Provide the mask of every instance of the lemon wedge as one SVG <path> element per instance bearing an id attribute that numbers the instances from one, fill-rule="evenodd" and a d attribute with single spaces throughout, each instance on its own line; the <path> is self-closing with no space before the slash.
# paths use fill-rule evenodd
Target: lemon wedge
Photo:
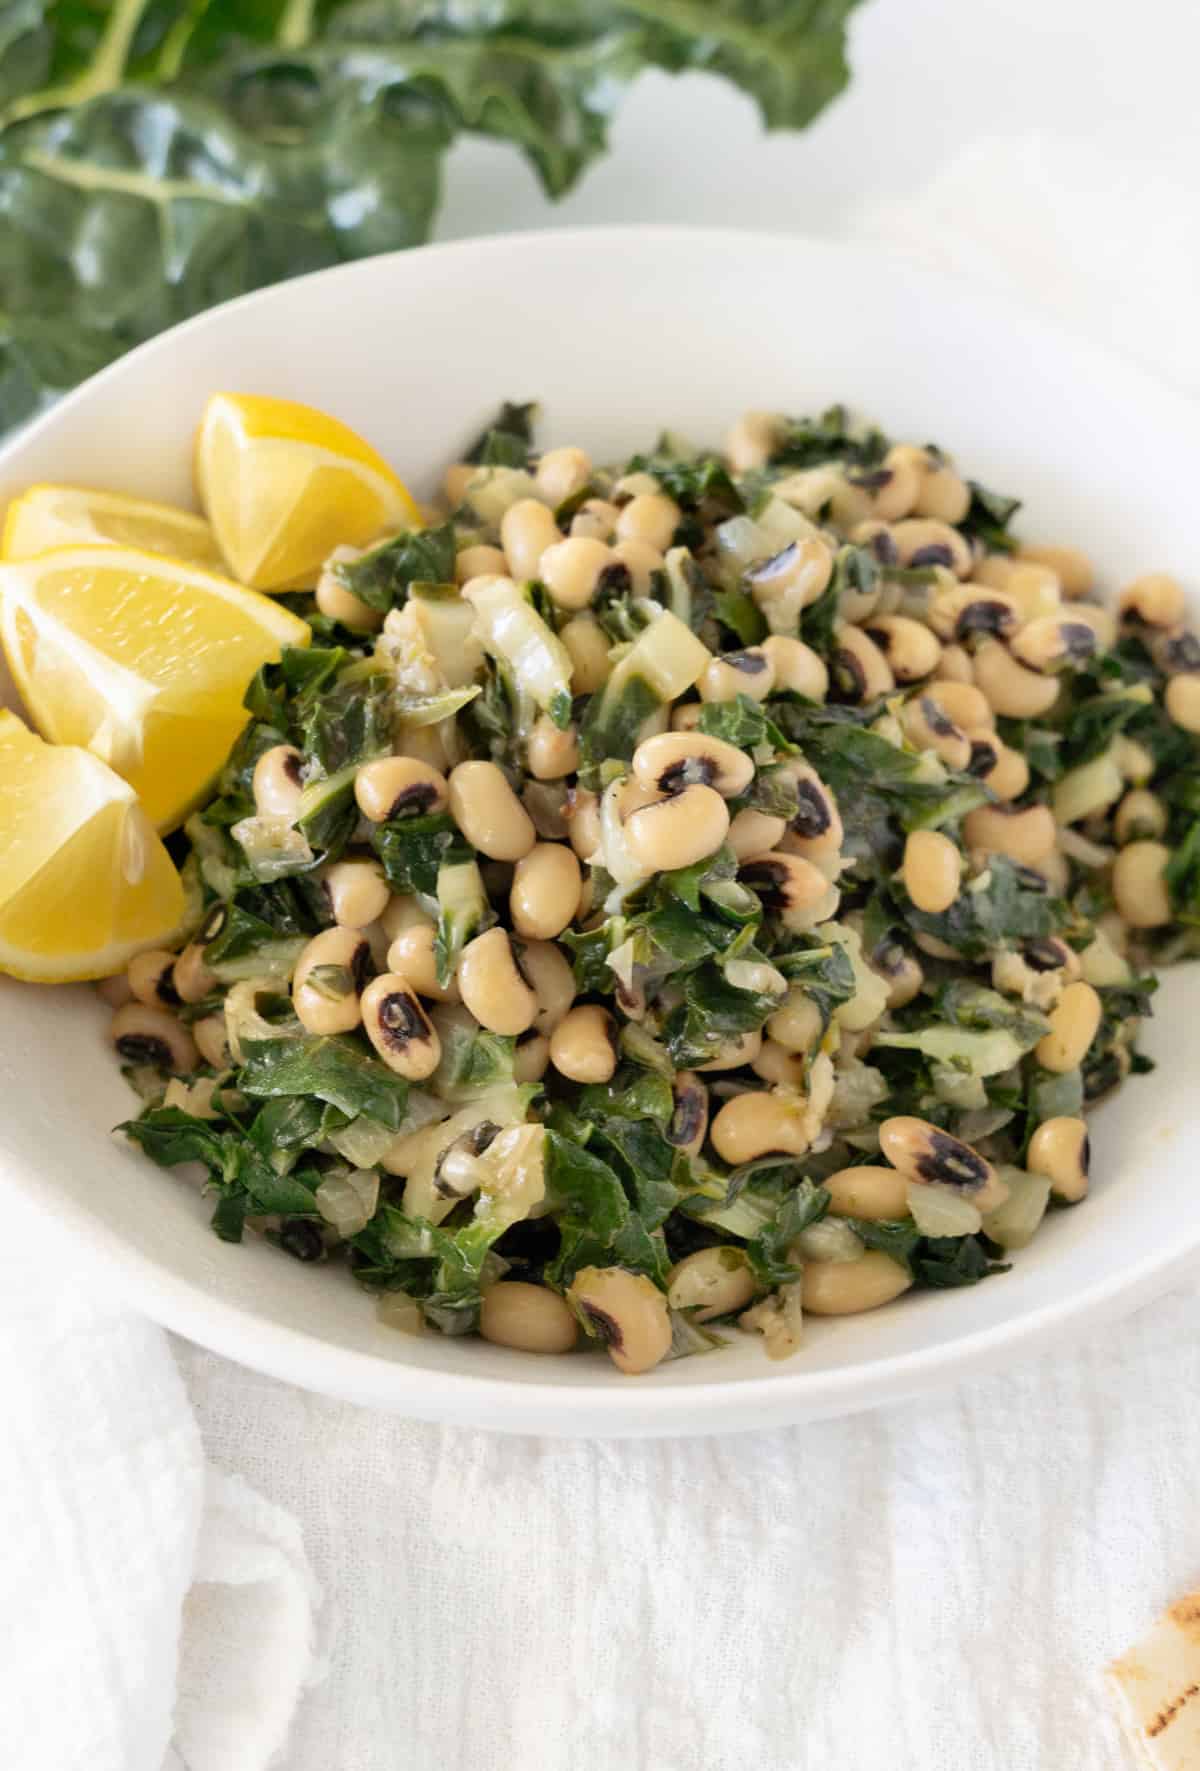
<path id="1" fill-rule="evenodd" d="M 309 626 L 273 601 L 190 564 L 131 549 L 88 546 L 53 550 L 26 561 L 0 564 L 0 639 L 20 695 L 38 732 L 55 743 L 84 746 L 132 784 L 154 826 L 163 831 L 178 824 L 207 791 L 246 720 L 241 698 L 258 667 L 279 657 L 282 647 L 308 645 Z"/>
<path id="2" fill-rule="evenodd" d="M 371 445 L 339 421 L 304 404 L 272 397 L 227 393 L 211 396 L 198 428 L 195 450 L 195 475 L 199 496 L 230 569 L 241 582 L 265 591 L 313 585 L 326 558 L 339 542 L 361 547 L 392 530 L 420 525 L 422 515 L 405 486 Z"/>
<path id="3" fill-rule="evenodd" d="M 89 543 L 110 543 L 160 553 L 211 569 L 222 570 L 223 562 L 209 525 L 202 517 L 176 508 L 115 493 L 62 485 L 36 484 L 9 505 L 0 542 L 0 555 L 6 560 L 25 560 L 52 548 Z"/>
<path id="4" fill-rule="evenodd" d="M 185 894 L 179 875 L 128 784 L 85 749 L 48 746 L 10 712 L 0 708 L 0 938 L 0 971 L 29 981 L 58 982 L 107 976 L 122 969 L 136 951 L 171 941 L 185 918 Z"/>

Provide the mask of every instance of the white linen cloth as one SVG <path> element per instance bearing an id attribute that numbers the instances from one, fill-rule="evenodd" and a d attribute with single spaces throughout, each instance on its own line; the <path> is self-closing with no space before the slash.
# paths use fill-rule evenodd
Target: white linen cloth
<path id="1" fill-rule="evenodd" d="M 1065 1354 L 896 1411 L 735 1439 L 598 1444 L 502 1438 L 408 1422 L 312 1397 L 180 1344 L 125 1311 L 82 1261 L 12 1213 L 0 1257 L 0 1644 L 0 1734 L 5 1771 L 577 1771 L 620 1765 L 641 1771 L 961 1771 L 1119 1771 L 1126 1761 L 1105 1706 L 1099 1671 L 1173 1594 L 1200 1581 L 1200 1519 L 1192 1491 L 1200 1453 L 1200 1286 L 1174 1295 Z M 1199 27 L 1170 0 L 1143 0 L 1135 30 L 1119 0 L 977 0 L 969 16 L 939 0 L 877 0 L 859 16 L 855 89 L 807 138 L 759 141 L 746 107 L 710 83 L 647 80 L 617 128 L 618 153 L 560 212 L 561 220 L 674 216 L 866 234 L 1003 284 L 1200 392 L 1200 260 L 1194 229 L 1200 150 L 1191 91 Z M 553 219 L 496 187 L 525 176 L 472 146 L 457 167 L 491 170 L 474 195 L 452 177 L 445 232 Z M 979 87 L 985 63 L 1006 82 L 1002 106 Z M 662 172 L 645 180 L 647 143 Z"/>

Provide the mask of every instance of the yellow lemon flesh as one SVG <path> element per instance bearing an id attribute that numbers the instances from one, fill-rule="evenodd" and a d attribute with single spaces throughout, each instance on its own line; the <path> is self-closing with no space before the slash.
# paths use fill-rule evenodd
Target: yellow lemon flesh
<path id="1" fill-rule="evenodd" d="M 9 505 L 0 544 L 0 556 L 9 561 L 25 560 L 52 548 L 90 543 L 113 544 L 159 553 L 213 570 L 223 570 L 223 561 L 210 527 L 203 518 L 183 510 L 118 494 L 77 487 L 43 484 L 32 487 Z"/>
<path id="2" fill-rule="evenodd" d="M 48 746 L 9 711 L 0 712 L 0 971 L 29 981 L 56 982 L 108 976 L 122 969 L 137 950 L 171 941 L 185 918 L 185 893 L 179 876 L 127 783 L 85 749 Z"/>
<path id="3" fill-rule="evenodd" d="M 372 446 L 339 421 L 301 403 L 256 395 L 216 394 L 208 402 L 196 436 L 195 471 L 198 494 L 229 567 L 241 582 L 266 591 L 314 585 L 325 560 L 339 542 L 362 547 L 389 532 L 421 524 L 421 513 L 404 485 Z"/>
<path id="4" fill-rule="evenodd" d="M 0 565 L 0 639 L 16 684 L 35 727 L 54 743 L 84 746 L 132 784 L 153 824 L 160 830 L 175 827 L 207 792 L 247 718 L 241 699 L 260 665 L 278 659 L 283 646 L 307 646 L 311 635 L 307 624 L 265 597 L 183 562 L 131 549 L 90 546 L 52 550 L 31 560 Z"/>

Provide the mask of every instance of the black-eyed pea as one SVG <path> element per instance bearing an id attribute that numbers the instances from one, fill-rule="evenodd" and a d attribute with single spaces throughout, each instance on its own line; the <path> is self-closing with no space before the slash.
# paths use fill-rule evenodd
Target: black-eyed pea
<path id="1" fill-rule="evenodd" d="M 681 518 L 681 510 L 674 500 L 660 493 L 655 492 L 636 495 L 620 510 L 616 526 L 618 542 L 636 541 L 664 553 L 670 546 Z"/>
<path id="2" fill-rule="evenodd" d="M 773 691 L 794 693 L 814 702 L 823 702 L 828 692 L 829 676 L 825 663 L 813 649 L 798 639 L 783 635 L 772 635 L 762 642 L 761 650 L 767 658 L 773 673 Z"/>
<path id="3" fill-rule="evenodd" d="M 771 694 L 775 681 L 774 667 L 763 647 L 756 646 L 715 656 L 705 668 L 696 686 L 703 702 L 722 702 L 735 699 L 740 694 L 760 702 Z"/>
<path id="4" fill-rule="evenodd" d="M 448 805 L 455 822 L 472 847 L 493 860 L 516 861 L 532 849 L 536 841 L 535 827 L 501 769 L 493 762 L 472 760 L 460 763 L 451 772 L 448 783 Z"/>
<path id="5" fill-rule="evenodd" d="M 758 1077 L 772 1086 L 781 1086 L 794 1091 L 802 1090 L 806 1080 L 809 1060 L 801 1054 L 790 1051 L 785 1047 L 770 1039 L 766 1039 L 750 1067 Z"/>
<path id="6" fill-rule="evenodd" d="M 562 1354 L 572 1350 L 578 1339 L 578 1322 L 564 1299 L 548 1287 L 515 1280 L 502 1280 L 484 1288 L 481 1294 L 479 1333 L 487 1341 L 516 1350 L 543 1355 Z"/>
<path id="7" fill-rule="evenodd" d="M 1073 599 L 1088 595 L 1094 587 L 1095 571 L 1090 557 L 1080 549 L 1066 545 L 1022 543 L 1018 549 L 1018 562 L 1044 566 L 1057 576 L 1063 597 Z"/>
<path id="8" fill-rule="evenodd" d="M 1058 679 L 1029 669 L 1017 661 L 1007 647 L 997 640 L 985 640 L 974 655 L 975 680 L 994 714 L 1016 718 L 1035 718 L 1048 712 L 1058 698 L 1060 689 Z"/>
<path id="9" fill-rule="evenodd" d="M 508 566 L 504 553 L 497 547 L 480 544 L 461 549 L 455 556 L 455 580 L 460 586 L 477 577 L 507 576 Z"/>
<path id="10" fill-rule="evenodd" d="M 545 452 L 538 461 L 534 476 L 539 494 L 553 509 L 576 496 L 587 484 L 592 471 L 592 463 L 587 453 L 577 446 L 562 446 Z"/>
<path id="11" fill-rule="evenodd" d="M 962 875 L 962 855 L 952 840 L 937 830 L 914 830 L 907 836 L 903 860 L 903 881 L 909 896 L 916 908 L 924 912 L 938 914 L 946 910 L 958 896 Z"/>
<path id="12" fill-rule="evenodd" d="M 1078 1117 L 1060 1116 L 1045 1120 L 1032 1135 L 1027 1154 L 1027 1167 L 1032 1172 L 1046 1176 L 1051 1181 L 1051 1196 L 1065 1203 L 1076 1203 L 1086 1195 L 1089 1183 L 1090 1143 L 1085 1122 Z"/>
<path id="13" fill-rule="evenodd" d="M 665 732 L 645 740 L 638 745 L 632 759 L 633 774 L 638 782 L 656 795 L 676 793 L 686 786 L 697 784 L 709 786 L 724 797 L 735 797 L 745 792 L 752 782 L 755 770 L 752 758 L 730 743 L 698 731 L 694 733 Z"/>
<path id="14" fill-rule="evenodd" d="M 835 646 L 830 659 L 830 682 L 833 695 L 836 700 L 854 705 L 866 704 L 890 692 L 895 688 L 895 678 L 883 652 L 862 628 L 841 622 L 834 630 Z"/>
<path id="15" fill-rule="evenodd" d="M 750 1065 L 758 1055 L 763 1043 L 762 1030 L 757 1028 L 733 1038 L 721 1046 L 713 1057 L 702 1063 L 693 1066 L 698 1073 L 721 1072 Z"/>
<path id="16" fill-rule="evenodd" d="M 1186 594 L 1178 580 L 1166 573 L 1150 573 L 1137 579 L 1123 591 L 1118 599 L 1119 612 L 1126 618 L 1155 629 L 1170 629 L 1182 621 L 1186 612 Z"/>
<path id="17" fill-rule="evenodd" d="M 390 943 L 386 958 L 388 972 L 404 976 L 420 996 L 441 1002 L 458 1002 L 460 994 L 453 975 L 444 986 L 439 980 L 436 956 L 436 927 L 431 923 L 414 925 L 401 931 Z"/>
<path id="18" fill-rule="evenodd" d="M 732 473 L 739 476 L 765 467 L 783 435 L 784 423 L 778 414 L 757 410 L 750 410 L 743 414 L 730 429 L 725 440 L 725 453 Z"/>
<path id="19" fill-rule="evenodd" d="M 705 1322 L 744 1308 L 755 1294 L 756 1284 L 745 1251 L 721 1244 L 699 1250 L 685 1257 L 672 1268 L 668 1278 L 668 1303 L 672 1309 L 688 1311 L 695 1322 Z"/>
<path id="20" fill-rule="evenodd" d="M 951 467 L 943 462 L 931 467 L 922 478 L 914 510 L 915 516 L 933 519 L 949 525 L 957 525 L 966 518 L 971 502 L 971 491 L 966 481 Z"/>
<path id="21" fill-rule="evenodd" d="M 224 1013 L 214 1013 L 193 1023 L 191 1033 L 200 1056 L 210 1066 L 219 1070 L 228 1067 L 231 1060 Z"/>
<path id="22" fill-rule="evenodd" d="M 1008 1189 L 989 1162 L 969 1144 L 925 1120 L 911 1116 L 896 1116 L 883 1121 L 879 1129 L 880 1149 L 890 1163 L 909 1178 L 931 1185 L 941 1185 L 955 1190 L 982 1210 L 987 1211 L 1001 1204 L 1008 1195 Z"/>
<path id="23" fill-rule="evenodd" d="M 587 1333 L 604 1345 L 617 1368 L 626 1375 L 639 1375 L 659 1364 L 671 1348 L 672 1330 L 666 1298 L 646 1276 L 618 1267 L 580 1269 L 566 1293 L 568 1302 Z"/>
<path id="24" fill-rule="evenodd" d="M 465 945 L 459 960 L 457 980 L 463 1003 L 476 1020 L 489 1031 L 506 1036 L 519 1035 L 534 1025 L 538 1008 L 536 995 L 518 969 L 508 934 L 502 928 L 492 928 Z"/>
<path id="25" fill-rule="evenodd" d="M 831 890 L 829 879 L 814 863 L 803 856 L 777 851 L 760 856 L 750 857 L 739 866 L 740 881 L 757 894 L 765 909 L 779 914 L 785 926 L 804 926 L 807 919 L 824 906 Z"/>
<path id="26" fill-rule="evenodd" d="M 1049 616 L 1061 616 L 1063 599 L 1060 583 L 1056 574 L 1047 567 L 1029 563 L 1016 562 L 1012 566 L 1003 585 L 1003 593 L 1017 606 L 1023 623 Z"/>
<path id="27" fill-rule="evenodd" d="M 784 1002 L 766 1021 L 766 1030 L 771 1040 L 794 1054 L 808 1054 L 814 1049 L 824 1033 L 824 1018 L 815 1000 L 807 993 L 802 985 L 793 983 Z"/>
<path id="28" fill-rule="evenodd" d="M 937 635 L 922 622 L 900 615 L 871 616 L 864 624 L 864 630 L 880 649 L 897 683 L 907 684 L 919 681 L 933 673 L 939 662 L 943 648 Z"/>
<path id="29" fill-rule="evenodd" d="M 931 599 L 926 617 L 935 635 L 948 642 L 964 643 L 981 635 L 1006 637 L 1016 632 L 1022 617 L 1017 603 L 1003 591 L 967 582 L 938 592 Z"/>
<path id="30" fill-rule="evenodd" d="M 693 1071 L 676 1072 L 672 1083 L 673 1107 L 672 1115 L 663 1133 L 667 1142 L 689 1156 L 698 1156 L 705 1140 L 709 1118 L 709 1101 L 707 1087 Z"/>
<path id="31" fill-rule="evenodd" d="M 900 725 L 907 739 L 917 750 L 932 750 L 951 770 L 962 771 L 969 766 L 972 746 L 964 731 L 931 694 L 924 693 L 907 702 L 900 713 Z"/>
<path id="32" fill-rule="evenodd" d="M 655 578 L 665 570 L 665 555 L 648 542 L 637 538 L 625 538 L 617 541 L 612 547 L 613 565 L 624 569 L 628 574 L 633 593 L 640 597 L 650 596 L 653 590 Z"/>
<path id="33" fill-rule="evenodd" d="M 965 733 L 970 745 L 970 755 L 966 772 L 979 779 L 984 779 L 995 770 L 1003 748 L 1001 740 L 995 731 L 986 729 L 972 729 Z"/>
<path id="34" fill-rule="evenodd" d="M 911 1287 L 913 1280 L 908 1270 L 879 1250 L 868 1250 L 855 1261 L 805 1262 L 801 1283 L 802 1308 L 807 1314 L 819 1316 L 849 1315 L 877 1308 L 893 1300 Z"/>
<path id="35" fill-rule="evenodd" d="M 1050 673 L 1069 668 L 1080 668 L 1094 657 L 1098 648 L 1097 635 L 1089 623 L 1068 616 L 1042 616 L 1026 623 L 1009 643 L 1013 656 L 1033 670 Z"/>
<path id="36" fill-rule="evenodd" d="M 198 1066 L 198 1051 L 191 1034 L 166 1008 L 133 1000 L 116 1009 L 110 1024 L 109 1035 L 123 1063 L 133 1066 L 146 1065 L 184 1075 Z"/>
<path id="37" fill-rule="evenodd" d="M 863 1165 L 847 1167 L 825 1178 L 821 1183 L 830 1193 L 829 1212 L 834 1215 L 872 1220 L 900 1220 L 908 1215 L 907 1190 L 910 1177 L 898 1169 L 879 1166 Z"/>
<path id="38" fill-rule="evenodd" d="M 176 959 L 175 953 L 165 949 L 150 949 L 137 954 L 129 963 L 126 974 L 131 996 L 144 1005 L 176 1007 L 181 1000 L 173 976 Z"/>
<path id="39" fill-rule="evenodd" d="M 974 808 L 963 820 L 963 839 L 968 850 L 1002 854 L 1016 862 L 1030 866 L 1038 865 L 1054 852 L 1057 840 L 1057 829 L 1054 817 L 1048 806 L 1038 805 L 1020 808 L 1003 803 Z"/>
<path id="40" fill-rule="evenodd" d="M 569 1010 L 550 1035 L 550 1061 L 560 1074 L 578 1083 L 603 1083 L 610 1080 L 615 1071 L 617 1059 L 616 1024 L 612 1016 L 600 1004 L 581 1004 Z"/>
<path id="41" fill-rule="evenodd" d="M 1028 788 L 1030 777 L 1029 766 L 1023 754 L 1002 742 L 995 734 L 974 731 L 967 733 L 973 747 L 969 770 L 985 783 L 1001 801 L 1008 802 L 1019 798 Z M 992 751 L 992 759 L 986 768 L 975 766 L 977 745 L 981 747 L 981 761 L 984 749 Z"/>
<path id="42" fill-rule="evenodd" d="M 537 844 L 515 864 L 509 901 L 512 926 L 518 935 L 531 940 L 551 940 L 562 932 L 574 918 L 578 910 L 582 883 L 579 861 L 571 849 L 563 843 L 546 842 Z"/>
<path id="43" fill-rule="evenodd" d="M 575 694 L 582 695 L 594 693 L 607 681 L 612 669 L 610 656 L 611 640 L 592 616 L 579 615 L 567 622 L 559 632 L 559 637 L 571 659 L 571 686 Z"/>
<path id="44" fill-rule="evenodd" d="M 389 1068 L 409 1080 L 421 1081 L 436 1071 L 441 1055 L 440 1041 L 410 981 L 400 974 L 387 971 L 374 978 L 362 993 L 361 1004 L 363 1026 L 375 1050 Z"/>
<path id="45" fill-rule="evenodd" d="M 387 906 L 391 894 L 380 863 L 375 858 L 353 857 L 328 864 L 320 874 L 321 883 L 335 923 L 348 928 L 364 928 L 379 918 Z"/>
<path id="46" fill-rule="evenodd" d="M 415 896 L 408 894 L 392 894 L 378 919 L 385 938 L 391 942 L 406 929 L 416 926 L 434 927 L 436 921 L 422 906 Z"/>
<path id="47" fill-rule="evenodd" d="M 1109 607 L 1082 600 L 1073 604 L 1066 614 L 1072 623 L 1081 623 L 1090 627 L 1095 637 L 1096 653 L 1102 653 L 1112 648 L 1117 639 L 1117 619 Z M 1188 667 L 1200 669 L 1200 646 L 1197 646 L 1195 665 Z"/>
<path id="48" fill-rule="evenodd" d="M 1096 1035 L 1103 1013 L 1102 1001 L 1095 989 L 1082 979 L 1066 985 L 1049 1018 L 1049 1029 L 1034 1049 L 1036 1060 L 1044 1069 L 1058 1073 L 1075 1070 L 1082 1062 Z"/>
<path id="49" fill-rule="evenodd" d="M 332 568 L 333 560 L 327 562 L 319 577 L 315 592 L 315 603 L 320 613 L 356 633 L 374 633 L 383 626 L 384 616 L 360 598 L 343 583 Z M 358 549 L 347 549 L 347 557 L 357 557 Z"/>
<path id="50" fill-rule="evenodd" d="M 303 759 L 299 749 L 282 743 L 269 749 L 257 759 L 252 776 L 252 791 L 257 815 L 264 817 L 295 819 L 303 789 L 302 767 Z"/>
<path id="51" fill-rule="evenodd" d="M 359 1025 L 362 1015 L 359 998 L 372 967 L 369 945 L 361 929 L 332 927 L 311 938 L 299 956 L 292 979 L 292 999 L 295 1012 L 307 1032 L 320 1037 L 350 1031 Z"/>
<path id="52" fill-rule="evenodd" d="M 172 981 L 176 995 L 181 1002 L 190 1004 L 198 1002 L 213 992 L 218 986 L 218 977 L 208 966 L 204 957 L 205 948 L 203 942 L 198 939 L 187 945 L 175 960 L 172 975 Z"/>
<path id="53" fill-rule="evenodd" d="M 501 543 L 512 577 L 520 583 L 537 578 L 543 554 L 563 539 L 552 514 L 545 504 L 534 498 L 516 500 L 505 512 L 500 525 Z"/>
<path id="54" fill-rule="evenodd" d="M 1123 846 L 1137 840 L 1153 840 L 1162 836 L 1167 826 L 1167 812 L 1162 800 L 1155 793 L 1143 788 L 1135 788 L 1125 793 L 1117 808 L 1114 820 L 1114 831 L 1118 844 Z"/>
<path id="55" fill-rule="evenodd" d="M 822 782 L 814 769 L 808 764 L 793 758 L 788 760 L 785 767 L 795 781 L 797 794 L 797 808 L 788 825 L 786 844 L 787 852 L 811 859 L 839 853 L 844 837 L 843 823 L 832 791 Z M 769 851 L 765 849 L 758 852 L 764 854 Z"/>
<path id="56" fill-rule="evenodd" d="M 941 655 L 932 674 L 935 681 L 960 683 L 969 685 L 974 683 L 974 666 L 970 655 L 965 648 L 957 644 L 951 644 L 942 646 Z"/>
<path id="57" fill-rule="evenodd" d="M 834 522 L 845 529 L 869 520 L 893 523 L 908 516 L 915 508 L 921 487 L 923 475 L 915 462 L 906 456 L 876 467 L 845 470 L 840 483 L 835 485 L 830 501 L 830 512 Z"/>
<path id="58" fill-rule="evenodd" d="M 724 798 L 710 786 L 694 784 L 653 803 L 644 805 L 630 814 L 624 826 L 625 841 L 634 860 L 649 872 L 662 872 L 688 866 L 714 853 L 724 842 L 730 823 L 729 811 Z"/>
<path id="59" fill-rule="evenodd" d="M 541 556 L 538 575 L 558 608 L 574 611 L 585 610 L 593 600 L 606 574 L 614 568 L 623 572 L 627 569 L 614 560 L 612 550 L 601 541 L 579 537 L 571 537 L 551 545 Z"/>
<path id="60" fill-rule="evenodd" d="M 808 1150 L 809 1142 L 805 1127 L 807 1109 L 803 1099 L 793 1094 L 768 1091 L 737 1094 L 723 1105 L 712 1121 L 709 1136 L 714 1149 L 723 1160 L 735 1166 L 771 1153 L 802 1155 Z"/>
<path id="61" fill-rule="evenodd" d="M 788 828 L 785 819 L 758 811 L 752 808 L 747 808 L 735 814 L 725 840 L 736 858 L 741 861 L 773 850 L 785 836 Z"/>
<path id="62" fill-rule="evenodd" d="M 1132 928 L 1147 929 L 1165 926 L 1173 920 L 1173 909 L 1165 876 L 1172 852 L 1161 842 L 1150 840 L 1135 840 L 1120 849 L 1112 868 L 1112 892 L 1117 911 Z"/>
<path id="63" fill-rule="evenodd" d="M 886 937 L 875 948 L 870 957 L 871 968 L 884 980 L 888 988 L 887 1007 L 893 1010 L 904 1006 L 918 995 L 924 983 L 924 972 L 916 958 L 894 939 Z"/>
<path id="64" fill-rule="evenodd" d="M 1191 734 L 1200 734 L 1200 674 L 1190 671 L 1172 677 L 1167 683 L 1164 696 L 1164 705 L 1168 716 L 1174 725 Z"/>
<path id="65" fill-rule="evenodd" d="M 969 684 L 934 682 L 929 685 L 926 692 L 944 712 L 963 730 L 992 728 L 995 723 L 994 715 L 985 696 L 979 688 Z"/>
<path id="66" fill-rule="evenodd" d="M 531 1029 L 517 1039 L 513 1062 L 513 1077 L 516 1084 L 523 1085 L 541 1081 L 549 1065 L 549 1039 L 544 1035 Z"/>
<path id="67" fill-rule="evenodd" d="M 932 958 L 954 962 L 961 962 L 962 956 L 956 948 L 934 936 L 918 931 L 913 934 L 913 942 L 921 952 Z"/>
<path id="68" fill-rule="evenodd" d="M 973 555 L 969 543 L 958 531 L 947 523 L 927 518 L 909 518 L 894 524 L 891 536 L 896 546 L 898 562 L 903 567 L 943 566 L 953 571 L 957 577 L 964 579 L 970 575 L 973 563 Z"/>
<path id="69" fill-rule="evenodd" d="M 586 500 L 571 518 L 570 532 L 572 536 L 611 542 L 615 534 L 619 510 L 615 503 L 597 498 Z"/>
<path id="70" fill-rule="evenodd" d="M 598 796 L 586 789 L 575 787 L 568 790 L 564 814 L 567 825 L 568 840 L 578 858 L 589 864 L 601 848 L 600 802 Z"/>
<path id="71" fill-rule="evenodd" d="M 405 816 L 423 816 L 444 810 L 448 803 L 448 784 L 445 776 L 436 768 L 411 756 L 394 756 L 375 759 L 364 764 L 357 771 L 354 784 L 355 799 L 360 811 L 369 821 L 378 823 Z"/>
<path id="72" fill-rule="evenodd" d="M 526 763 L 529 774 L 536 780 L 559 780 L 577 770 L 579 761 L 579 748 L 577 732 L 573 725 L 564 730 L 555 725 L 548 715 L 542 713 L 535 721 L 526 741 Z"/>

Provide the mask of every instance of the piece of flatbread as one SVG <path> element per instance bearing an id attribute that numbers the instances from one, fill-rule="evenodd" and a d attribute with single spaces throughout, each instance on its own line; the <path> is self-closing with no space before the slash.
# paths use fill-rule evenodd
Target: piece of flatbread
<path id="1" fill-rule="evenodd" d="M 1200 1591 L 1182 1598 L 1170 1607 L 1137 1644 L 1108 1668 L 1108 1679 L 1121 1723 L 1143 1771 L 1200 1771 Z"/>

